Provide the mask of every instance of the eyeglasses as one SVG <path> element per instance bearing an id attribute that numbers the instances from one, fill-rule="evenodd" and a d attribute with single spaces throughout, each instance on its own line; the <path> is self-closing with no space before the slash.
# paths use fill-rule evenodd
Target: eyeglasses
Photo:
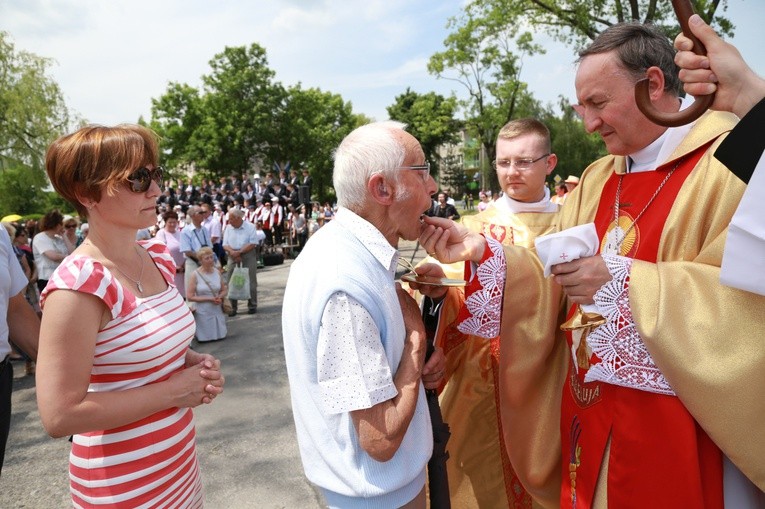
<path id="1" fill-rule="evenodd" d="M 536 162 L 550 155 L 550 152 L 535 159 L 525 158 L 512 160 L 508 159 L 504 159 L 496 160 L 492 161 L 492 165 L 494 169 L 500 168 L 503 169 L 509 169 L 512 165 L 518 170 L 527 170 Z"/>
<path id="2" fill-rule="evenodd" d="M 397 169 L 404 170 L 410 170 L 417 171 L 421 172 L 421 177 L 422 175 L 423 180 L 428 180 L 427 179 L 430 174 L 430 163 L 426 161 L 425 163 L 420 165 L 402 166 L 397 167 Z"/>
<path id="3" fill-rule="evenodd" d="M 149 171 L 145 166 L 137 169 L 126 178 L 127 181 L 132 192 L 139 193 L 143 193 L 149 190 L 152 181 L 156 182 L 159 188 L 162 189 L 163 185 L 163 179 L 164 169 L 161 167 L 157 167 Z"/>
<path id="4" fill-rule="evenodd" d="M 64 226 L 67 229 L 74 229 L 78 226 L 75 224 L 68 224 Z"/>

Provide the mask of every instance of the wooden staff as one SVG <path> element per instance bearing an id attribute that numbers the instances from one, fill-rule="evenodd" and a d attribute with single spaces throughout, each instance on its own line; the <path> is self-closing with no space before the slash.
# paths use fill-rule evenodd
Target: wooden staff
<path id="1" fill-rule="evenodd" d="M 635 84 L 635 97 L 638 108 L 647 118 L 656 124 L 666 127 L 675 127 L 687 124 L 699 118 L 711 105 L 714 100 L 714 94 L 707 95 L 696 99 L 692 105 L 684 110 L 676 112 L 663 112 L 654 107 L 649 96 L 649 81 L 646 77 Z M 702 43 L 694 36 L 688 24 L 689 19 L 694 13 L 690 0 L 672 0 L 672 4 L 684 35 L 693 41 L 693 52 L 699 55 L 706 55 L 706 50 Z"/>

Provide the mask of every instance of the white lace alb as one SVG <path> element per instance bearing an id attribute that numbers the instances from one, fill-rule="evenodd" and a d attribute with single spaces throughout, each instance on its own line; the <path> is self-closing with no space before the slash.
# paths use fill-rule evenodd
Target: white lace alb
<path id="1" fill-rule="evenodd" d="M 613 279 L 596 292 L 594 299 L 602 315 L 606 318 L 607 322 L 593 330 L 586 338 L 588 345 L 600 361 L 590 367 L 585 376 L 585 382 L 600 381 L 607 383 L 660 394 L 676 395 L 654 362 L 637 330 L 629 304 L 629 278 L 633 260 L 625 256 L 601 255 Z"/>
<path id="2" fill-rule="evenodd" d="M 502 244 L 494 239 L 486 237 L 487 244 L 492 253 L 490 257 L 477 266 L 476 275 L 481 286 L 479 290 L 467 296 L 465 305 L 471 316 L 461 322 L 457 327 L 460 332 L 485 338 L 493 338 L 499 335 L 504 287 L 506 276 L 506 261 Z"/>

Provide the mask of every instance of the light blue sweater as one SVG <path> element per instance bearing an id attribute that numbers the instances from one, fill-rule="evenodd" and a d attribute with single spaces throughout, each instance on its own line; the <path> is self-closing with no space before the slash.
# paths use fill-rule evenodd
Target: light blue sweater
<path id="1" fill-rule="evenodd" d="M 361 448 L 349 413 L 331 414 L 324 413 L 317 373 L 317 345 L 321 320 L 327 300 L 337 291 L 343 291 L 361 304 L 370 314 L 378 327 L 391 372 L 394 377 L 404 349 L 405 330 L 392 276 L 340 220 L 336 219 L 320 229 L 309 241 L 296 261 L 292 264 L 284 298 L 282 321 L 286 362 L 289 376 L 293 410 L 303 465 L 308 479 L 321 488 L 330 507 L 384 509 L 401 506 L 413 499 L 424 486 L 426 465 L 432 451 L 432 434 L 424 391 L 421 384 L 415 413 L 399 449 L 391 460 L 384 462 L 375 461 Z"/>

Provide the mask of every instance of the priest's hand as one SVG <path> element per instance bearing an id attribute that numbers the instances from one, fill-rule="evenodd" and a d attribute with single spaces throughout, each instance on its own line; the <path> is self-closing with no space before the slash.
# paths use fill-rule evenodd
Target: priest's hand
<path id="1" fill-rule="evenodd" d="M 408 283 L 409 287 L 414 290 L 418 290 L 422 294 L 436 301 L 438 301 L 444 297 L 448 291 L 447 287 L 428 284 L 421 284 L 413 281 Z M 445 274 L 442 267 L 440 265 L 433 263 L 426 263 L 416 267 L 416 272 L 418 276 L 424 276 L 430 278 L 444 278 Z"/>
<path id="2" fill-rule="evenodd" d="M 480 263 L 486 244 L 485 239 L 479 234 L 472 232 L 463 226 L 444 218 L 423 216 L 421 231 L 419 242 L 428 254 L 436 258 L 443 263 L 451 263 L 461 261 L 472 261 L 476 263 Z"/>
<path id="3" fill-rule="evenodd" d="M 594 304 L 594 295 L 602 286 L 611 281 L 612 277 L 605 263 L 600 255 L 582 258 L 570 262 L 554 265 L 551 270 L 554 275 L 554 280 L 562 287 L 571 301 L 578 304 Z"/>

